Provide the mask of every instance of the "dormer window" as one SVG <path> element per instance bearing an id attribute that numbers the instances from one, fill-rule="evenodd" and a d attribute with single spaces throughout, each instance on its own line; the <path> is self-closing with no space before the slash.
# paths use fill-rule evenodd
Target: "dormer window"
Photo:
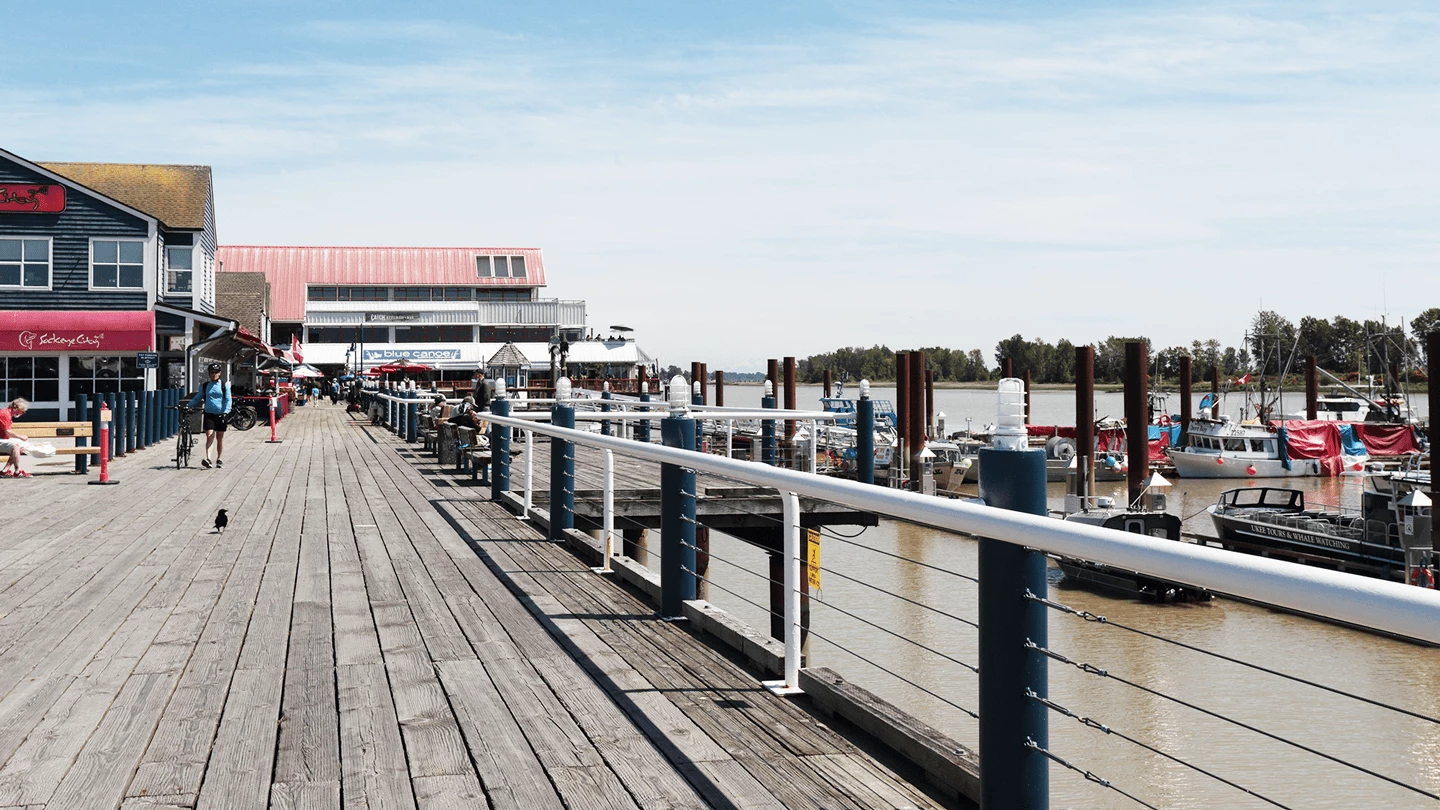
<path id="1" fill-rule="evenodd" d="M 527 278 L 524 256 L 476 256 L 477 276 L 484 278 L 510 278 L 523 279 Z"/>

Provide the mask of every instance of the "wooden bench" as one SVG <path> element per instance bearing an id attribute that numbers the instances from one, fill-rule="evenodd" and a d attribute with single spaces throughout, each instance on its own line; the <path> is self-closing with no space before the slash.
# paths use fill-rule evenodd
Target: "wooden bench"
<path id="1" fill-rule="evenodd" d="M 33 441 L 42 439 L 59 438 L 93 438 L 93 423 L 88 422 L 20 422 L 14 424 L 13 429 Z M 56 447 L 56 455 L 98 455 L 101 449 L 93 444 L 89 447 Z"/>

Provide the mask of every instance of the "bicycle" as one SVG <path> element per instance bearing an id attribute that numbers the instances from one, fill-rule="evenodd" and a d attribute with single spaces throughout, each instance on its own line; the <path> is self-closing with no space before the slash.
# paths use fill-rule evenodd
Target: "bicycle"
<path id="1" fill-rule="evenodd" d="M 177 469 L 188 468 L 190 456 L 195 443 L 190 427 L 189 415 L 195 411 L 185 406 L 169 406 L 180 412 L 175 461 Z"/>
<path id="2" fill-rule="evenodd" d="M 256 409 L 249 405 L 242 405 L 232 409 L 226 418 L 226 423 L 237 430 L 242 431 L 248 431 L 257 425 L 258 417 Z"/>

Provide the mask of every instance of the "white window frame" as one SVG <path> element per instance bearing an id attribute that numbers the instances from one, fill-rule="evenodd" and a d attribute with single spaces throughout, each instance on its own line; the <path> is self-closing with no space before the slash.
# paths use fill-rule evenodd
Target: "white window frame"
<path id="1" fill-rule="evenodd" d="M 477 278 L 493 278 L 493 256 L 489 255 L 477 255 L 476 260 Z M 484 272 L 481 272 L 481 263 L 483 260 Z"/>
<path id="2" fill-rule="evenodd" d="M 187 295 L 193 298 L 196 294 L 196 276 L 195 259 L 197 250 L 196 246 L 174 245 L 176 246 L 166 245 L 164 249 L 165 264 L 164 262 L 165 295 L 172 296 L 182 296 Z M 191 268 L 187 270 L 175 271 L 171 269 L 169 252 L 173 250 L 189 250 L 191 254 Z M 185 291 L 175 289 L 171 284 L 171 276 L 172 272 L 186 272 L 190 274 L 190 289 Z"/>
<path id="3" fill-rule="evenodd" d="M 53 291 L 54 279 L 54 240 L 51 235 L 0 234 L 0 239 L 27 241 L 48 241 L 47 258 L 48 271 L 47 276 L 47 283 L 44 287 L 24 285 L 24 257 L 22 244 L 21 273 L 21 283 L 17 285 L 10 285 L 0 284 L 0 289 L 30 291 Z"/>
<path id="4" fill-rule="evenodd" d="M 509 279 L 516 278 L 528 281 L 530 277 L 531 271 L 523 254 L 509 254 L 501 255 L 490 254 L 488 255 L 476 255 L 477 278 L 502 278 Z M 520 260 L 522 264 L 526 264 L 524 276 L 514 276 L 510 270 L 511 266 L 516 259 Z M 502 259 L 506 261 L 506 275 L 502 276 L 495 275 L 494 263 L 495 259 Z M 483 259 L 486 272 L 481 273 L 481 263 Z"/>
<path id="5" fill-rule="evenodd" d="M 139 239 L 132 237 L 91 237 L 89 241 L 88 288 L 93 291 L 136 291 L 145 292 L 150 289 L 145 282 L 145 271 L 150 262 L 150 255 L 153 250 L 151 239 Z M 119 280 L 117 271 L 117 286 L 113 287 L 107 286 L 99 287 L 94 284 L 95 263 L 94 246 L 97 241 L 130 242 L 139 242 L 142 246 L 142 281 L 141 285 L 134 287 L 118 285 Z M 117 265 L 118 263 L 118 247 L 117 249 Z"/>

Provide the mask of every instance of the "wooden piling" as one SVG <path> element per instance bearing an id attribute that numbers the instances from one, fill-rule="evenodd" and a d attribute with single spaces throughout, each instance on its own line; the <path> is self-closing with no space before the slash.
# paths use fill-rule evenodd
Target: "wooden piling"
<path id="1" fill-rule="evenodd" d="M 796 410 L 797 404 L 796 357 L 784 357 L 783 362 L 784 386 L 784 408 L 788 410 Z M 784 425 L 784 444 L 791 466 L 796 464 L 797 455 L 795 446 L 794 437 L 797 431 L 797 422 L 793 419 L 786 419 Z"/>
<path id="2" fill-rule="evenodd" d="M 642 364 L 637 366 L 637 393 L 648 393 L 647 367 Z"/>
<path id="3" fill-rule="evenodd" d="M 701 405 L 709 405 L 709 395 L 708 397 L 709 384 L 708 363 L 701 362 L 699 365 L 699 380 L 701 384 Z"/>
<path id="4" fill-rule="evenodd" d="M 1135 505 L 1143 493 L 1149 475 L 1148 408 L 1148 354 L 1146 344 L 1142 342 L 1127 342 L 1124 375 L 1124 399 L 1127 439 L 1128 467 L 1128 505 Z"/>
<path id="5" fill-rule="evenodd" d="M 1440 447 L 1440 330 L 1428 332 L 1426 337 L 1427 367 L 1427 386 L 1429 442 L 1433 454 L 1433 448 Z M 1440 551 L 1440 520 L 1432 519 L 1432 548 Z M 1432 462 L 1430 493 L 1432 504 L 1440 503 L 1440 493 L 1437 489 Z"/>
<path id="6" fill-rule="evenodd" d="M 919 349 L 909 353 L 909 378 L 911 389 L 908 399 L 910 424 L 909 433 L 912 438 L 911 444 L 907 449 L 911 462 L 911 474 L 912 488 L 919 492 L 921 485 L 921 475 L 922 465 L 919 457 L 925 445 L 926 440 L 925 419 L 925 353 Z"/>
<path id="7" fill-rule="evenodd" d="M 1032 423 L 1031 414 L 1031 370 L 1027 368 L 1023 373 L 1024 395 L 1024 421 L 1027 426 Z"/>
<path id="8" fill-rule="evenodd" d="M 1181 431 L 1179 441 L 1179 446 L 1184 447 L 1188 442 L 1188 434 L 1192 416 L 1193 387 L 1192 382 L 1192 358 L 1187 355 L 1180 358 L 1180 365 Z"/>
<path id="9" fill-rule="evenodd" d="M 1001 378 L 1014 378 L 1013 367 L 1013 363 L 1012 359 L 1007 357 L 1001 360 Z"/>
<path id="10" fill-rule="evenodd" d="M 829 399 L 832 395 L 832 385 L 833 379 L 831 370 L 827 368 L 823 373 L 823 396 Z"/>
<path id="11" fill-rule="evenodd" d="M 1077 492 L 1082 498 L 1093 494 L 1095 436 L 1094 431 L 1094 346 L 1087 345 L 1076 347 L 1076 408 Z"/>
<path id="12" fill-rule="evenodd" d="M 695 383 L 702 381 L 702 364 L 693 360 L 690 366 L 690 375 L 691 391 L 686 393 L 693 393 Z M 689 401 L 688 396 L 686 401 Z M 702 389 L 703 391 L 703 382 Z"/>
<path id="13" fill-rule="evenodd" d="M 1317 357 L 1313 356 L 1306 356 L 1306 375 L 1305 379 L 1306 391 L 1306 419 L 1311 420 L 1318 419 L 1318 398 L 1319 394 Z"/>
<path id="14" fill-rule="evenodd" d="M 724 407 L 724 373 L 722 369 L 715 372 L 715 405 L 718 407 Z"/>
<path id="15" fill-rule="evenodd" d="M 900 441 L 909 447 L 908 424 L 909 374 L 909 365 L 908 352 L 896 352 L 895 356 L 896 364 L 896 398 L 895 407 L 897 435 Z"/>
<path id="16" fill-rule="evenodd" d="M 934 371 L 927 368 L 925 372 L 925 423 L 926 435 L 933 438 L 935 430 L 934 387 Z"/>

